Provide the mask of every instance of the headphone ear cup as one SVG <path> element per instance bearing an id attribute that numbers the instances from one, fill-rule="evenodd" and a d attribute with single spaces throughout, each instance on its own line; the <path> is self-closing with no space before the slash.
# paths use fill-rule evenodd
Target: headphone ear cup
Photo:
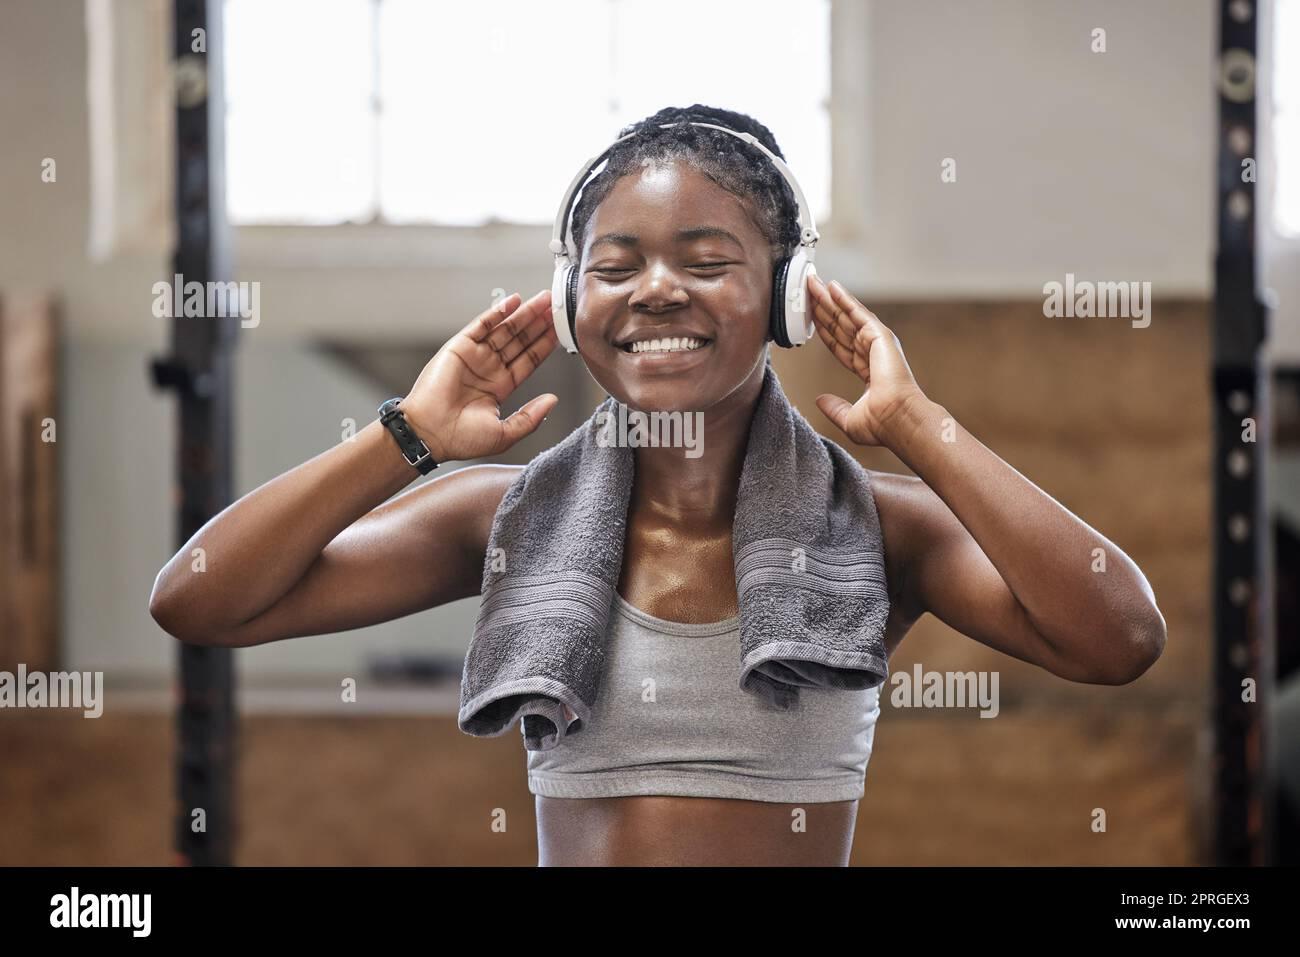
<path id="1" fill-rule="evenodd" d="M 790 257 L 783 257 L 778 261 L 774 271 L 773 290 L 772 288 L 769 336 L 781 348 L 792 348 L 787 332 L 785 310 L 786 294 Z"/>
<path id="2" fill-rule="evenodd" d="M 816 267 L 801 248 L 791 258 L 786 268 L 783 333 L 786 341 L 791 346 L 800 346 L 815 336 L 815 328 L 808 301 L 807 282 L 809 277 L 816 274 Z"/>
<path id="3" fill-rule="evenodd" d="M 552 281 L 552 313 L 554 327 L 560 344 L 571 354 L 578 352 L 575 328 L 576 278 L 577 268 L 572 265 L 558 265 L 555 270 Z"/>
<path id="4" fill-rule="evenodd" d="M 566 308 L 569 330 L 574 347 L 574 352 L 578 352 L 576 330 L 577 289 L 579 278 L 579 270 L 576 264 L 569 267 L 566 288 Z"/>

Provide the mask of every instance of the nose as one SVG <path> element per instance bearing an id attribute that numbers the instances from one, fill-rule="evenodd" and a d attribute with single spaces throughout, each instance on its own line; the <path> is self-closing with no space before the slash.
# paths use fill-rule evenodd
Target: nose
<path id="1" fill-rule="evenodd" d="M 646 269 L 637 283 L 634 291 L 629 300 L 629 306 L 635 310 L 656 313 L 682 307 L 689 303 L 689 297 L 675 271 L 666 264 L 658 263 Z"/>

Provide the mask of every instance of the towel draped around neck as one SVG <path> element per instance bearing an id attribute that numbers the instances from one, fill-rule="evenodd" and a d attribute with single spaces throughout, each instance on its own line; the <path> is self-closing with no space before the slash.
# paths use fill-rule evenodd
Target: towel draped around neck
<path id="1" fill-rule="evenodd" d="M 475 737 L 503 735 L 518 719 L 527 750 L 548 750 L 590 722 L 600 692 L 610 613 L 621 572 L 636 449 L 607 445 L 609 415 L 619 415 L 619 403 L 611 395 L 600 404 L 585 423 L 531 461 L 508 488 L 494 516 L 485 560 L 481 603 L 462 676 L 458 726 Z M 883 684 L 889 673 L 883 634 L 889 610 L 882 535 L 868 473 L 851 455 L 830 439 L 820 436 L 789 402 L 769 361 L 749 432 L 733 525 L 733 554 L 740 623 L 736 676 L 740 688 L 779 711 L 797 708 L 800 687 L 859 690 Z"/>

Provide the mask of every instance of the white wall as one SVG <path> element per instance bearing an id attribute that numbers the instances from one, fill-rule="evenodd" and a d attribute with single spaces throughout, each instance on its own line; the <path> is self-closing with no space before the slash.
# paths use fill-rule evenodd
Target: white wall
<path id="1" fill-rule="evenodd" d="M 1155 295 L 1210 293 L 1213 239 L 1214 101 L 1211 96 L 1214 4 L 1208 0 L 1123 3 L 910 0 L 872 4 L 868 58 L 872 90 L 874 218 L 873 275 L 879 288 L 927 294 L 933 290 L 1041 296 L 1042 284 L 1071 270 L 1080 278 L 1150 280 Z M 939 166 L 944 156 L 957 159 L 957 183 L 940 183 Z M 1090 52 L 1091 30 L 1106 29 L 1107 53 Z"/>

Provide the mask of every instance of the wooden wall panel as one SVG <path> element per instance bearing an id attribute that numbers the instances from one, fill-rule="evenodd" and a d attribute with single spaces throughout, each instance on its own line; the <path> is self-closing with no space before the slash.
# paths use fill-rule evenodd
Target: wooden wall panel
<path id="1" fill-rule="evenodd" d="M 1154 695 L 1198 704 L 1206 701 L 1210 663 L 1211 486 L 1210 481 L 1209 302 L 1156 300 L 1148 328 L 1135 328 L 1125 319 L 1046 318 L 1040 301 L 867 301 L 867 305 L 898 335 L 918 383 L 974 436 L 1128 553 L 1147 575 L 1168 625 L 1169 638 L 1163 658 L 1137 682 L 1109 700 Z M 924 616 L 901 646 L 890 666 L 910 669 L 914 660 L 936 670 L 998 669 L 1003 697 L 1096 698 L 1095 686 L 1075 685 L 965 639 L 930 616 Z M 815 397 L 826 390 L 856 400 L 862 383 L 840 365 L 818 340 L 797 350 L 778 350 L 773 359 L 788 395 L 815 427 L 847 448 L 869 469 L 906 473 L 907 469 L 889 451 L 855 446 L 816 408 Z"/>
<path id="2" fill-rule="evenodd" d="M 58 503 L 57 442 L 43 440 L 47 420 L 55 420 L 58 352 L 56 315 L 49 300 L 41 298 L 0 300 L 0 670 L 14 671 L 20 662 L 30 671 L 56 669 L 58 624 L 57 611 L 58 576 L 57 527 Z"/>

